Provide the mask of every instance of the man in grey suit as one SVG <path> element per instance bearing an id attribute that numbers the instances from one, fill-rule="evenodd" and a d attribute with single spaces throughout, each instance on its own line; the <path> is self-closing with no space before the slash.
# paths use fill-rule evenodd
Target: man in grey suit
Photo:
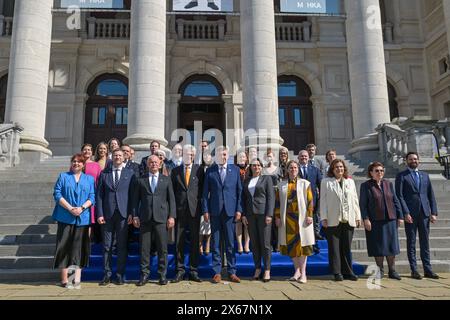
<path id="1" fill-rule="evenodd" d="M 160 163 L 161 160 L 155 155 L 151 155 L 147 162 L 149 173 L 138 179 L 135 185 L 133 197 L 133 223 L 135 227 L 140 228 L 141 277 L 137 285 L 142 286 L 147 283 L 150 272 L 150 252 L 152 239 L 152 235 L 155 235 L 156 248 L 158 253 L 158 261 L 159 285 L 166 285 L 168 282 L 166 276 L 167 271 L 168 237 L 168 229 L 173 228 L 175 224 L 176 210 L 175 199 L 171 179 L 159 173 Z"/>
<path id="2" fill-rule="evenodd" d="M 309 164 L 318 168 L 322 173 L 325 168 L 326 168 L 327 164 L 326 160 L 318 157 L 316 156 L 317 148 L 314 144 L 308 144 L 306 147 L 306 151 L 308 152 L 309 156 Z"/>
<path id="3" fill-rule="evenodd" d="M 124 284 L 124 280 L 127 252 L 128 225 L 132 222 L 131 212 L 129 204 L 129 198 L 131 187 L 134 183 L 135 176 L 133 170 L 126 168 L 123 164 L 124 157 L 123 152 L 119 149 L 115 149 L 112 154 L 113 160 L 112 167 L 102 172 L 99 178 L 96 199 L 97 208 L 96 206 L 97 222 L 102 226 L 103 242 L 103 248 L 104 268 L 105 274 L 100 286 L 108 285 L 111 281 L 112 271 L 111 267 L 112 261 L 112 248 L 115 239 L 117 246 L 117 275 L 116 284 L 120 285 Z"/>

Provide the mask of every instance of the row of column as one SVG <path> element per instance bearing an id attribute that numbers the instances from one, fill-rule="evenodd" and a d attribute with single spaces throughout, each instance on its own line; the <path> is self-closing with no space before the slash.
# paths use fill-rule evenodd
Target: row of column
<path id="1" fill-rule="evenodd" d="M 16 0 L 6 110 L 6 122 L 20 122 L 25 129 L 21 142 L 21 151 L 36 151 L 50 155 L 48 144 L 44 139 L 52 24 L 52 0 L 29 1 Z M 166 72 L 166 1 L 154 0 L 132 1 L 131 16 L 129 95 L 129 121 L 127 142 L 139 150 L 148 149 L 149 140 L 157 140 L 166 145 L 164 136 L 165 118 Z M 279 135 L 276 46 L 273 0 L 240 0 L 241 20 L 241 32 L 244 129 L 255 129 L 258 143 L 279 145 L 283 142 Z M 379 124 L 389 122 L 389 108 L 380 13 L 378 0 L 345 0 L 347 15 L 347 41 L 355 137 L 360 138 L 372 133 Z M 379 28 L 367 23 L 369 19 L 379 23 Z M 269 130 L 264 133 L 257 133 L 261 129 Z"/>

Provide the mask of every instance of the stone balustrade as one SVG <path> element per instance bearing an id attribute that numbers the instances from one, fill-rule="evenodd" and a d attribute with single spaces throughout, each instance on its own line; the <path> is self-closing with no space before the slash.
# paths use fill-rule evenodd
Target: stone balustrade
<path id="1" fill-rule="evenodd" d="M 311 22 L 306 21 L 302 23 L 276 23 L 275 27 L 276 31 L 276 40 L 279 41 L 302 42 L 311 42 Z"/>
<path id="2" fill-rule="evenodd" d="M 87 18 L 88 24 L 88 39 L 130 39 L 130 19 L 100 19 L 93 17 Z"/>
<path id="3" fill-rule="evenodd" d="M 377 128 L 379 145 L 380 149 L 380 155 L 383 160 L 386 164 L 389 164 L 395 168 L 399 170 L 402 166 L 404 158 L 408 152 L 408 133 L 400 128 L 397 124 L 388 123 L 381 125 Z"/>
<path id="4" fill-rule="evenodd" d="M 6 17 L 2 15 L 0 15 L 0 37 L 11 37 L 12 33 L 13 21 L 13 17 Z"/>
<path id="5" fill-rule="evenodd" d="M 225 20 L 209 21 L 193 21 L 181 19 L 177 19 L 176 22 L 177 30 L 177 34 L 178 40 L 224 40 L 225 36 L 225 28 L 226 24 Z"/>
<path id="6" fill-rule="evenodd" d="M 20 125 L 16 124 L 0 124 L 0 170 L 18 165 L 20 161 L 19 154 L 19 149 L 20 135 L 24 129 Z"/>

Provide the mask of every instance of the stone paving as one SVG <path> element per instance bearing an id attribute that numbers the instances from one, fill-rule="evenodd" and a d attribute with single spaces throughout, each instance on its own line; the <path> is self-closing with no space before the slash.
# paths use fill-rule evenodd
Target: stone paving
<path id="1" fill-rule="evenodd" d="M 441 279 L 435 280 L 427 279 L 415 280 L 404 274 L 401 281 L 386 279 L 381 280 L 380 286 L 372 285 L 380 289 L 368 289 L 368 277 L 363 277 L 357 282 L 346 281 L 338 283 L 333 281 L 328 277 L 310 277 L 307 284 L 290 282 L 285 279 L 273 279 L 269 284 L 245 279 L 239 284 L 224 282 L 220 284 L 213 284 L 208 281 L 197 283 L 187 281 L 160 287 L 154 280 L 143 287 L 137 287 L 134 282 L 119 286 L 112 284 L 101 288 L 97 283 L 89 282 L 83 282 L 81 290 L 61 288 L 52 283 L 36 283 L 0 284 L 0 300 L 7 300 L 241 300 L 332 300 L 389 299 L 426 300 L 431 299 L 450 300 L 450 274 L 441 274 Z"/>

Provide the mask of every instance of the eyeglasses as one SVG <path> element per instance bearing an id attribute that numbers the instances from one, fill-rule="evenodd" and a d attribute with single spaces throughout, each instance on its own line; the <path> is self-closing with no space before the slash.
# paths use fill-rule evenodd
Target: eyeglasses
<path id="1" fill-rule="evenodd" d="M 383 169 L 375 169 L 374 172 L 377 173 L 383 173 L 386 171 Z"/>

